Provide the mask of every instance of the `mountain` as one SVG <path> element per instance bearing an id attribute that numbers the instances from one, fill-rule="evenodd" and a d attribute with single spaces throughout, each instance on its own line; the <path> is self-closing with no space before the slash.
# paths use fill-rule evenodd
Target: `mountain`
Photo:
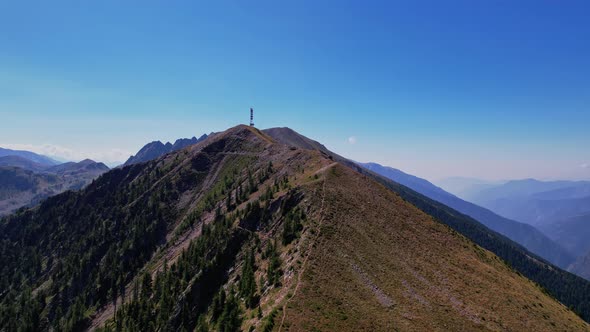
<path id="1" fill-rule="evenodd" d="M 60 163 L 48 157 L 41 155 L 28 151 L 15 150 L 0 148 L 0 157 L 11 156 L 16 156 L 24 158 L 41 165 L 50 166 L 59 164 Z"/>
<path id="2" fill-rule="evenodd" d="M 555 181 L 545 182 L 532 179 L 522 180 L 510 181 L 502 185 L 480 191 L 468 199 L 473 202 L 483 206 L 505 217 L 535 225 L 540 225 L 585 213 L 590 211 L 590 181 Z"/>
<path id="3" fill-rule="evenodd" d="M 398 183 L 408 187 L 417 192 L 452 208 L 477 220 L 494 231 L 504 235 L 552 263 L 563 268 L 567 268 L 575 259 L 572 255 L 537 229 L 529 225 L 504 218 L 486 209 L 463 200 L 453 195 L 434 185 L 428 181 L 405 173 L 399 170 L 374 163 L 366 163 L 361 165 L 366 168 Z"/>
<path id="4" fill-rule="evenodd" d="M 475 195 L 473 199 L 486 207 L 502 216 L 530 224 L 536 227 L 575 256 L 583 255 L 589 250 L 588 239 L 590 228 L 589 218 L 590 214 L 590 181 L 556 181 L 546 182 L 529 179 L 525 180 L 511 181 L 503 185 L 485 190 Z"/>
<path id="5" fill-rule="evenodd" d="M 559 244 L 577 257 L 585 254 L 590 251 L 590 213 L 569 217 L 553 222 L 539 226 L 541 231 L 542 231 Z"/>
<path id="6" fill-rule="evenodd" d="M 590 212 L 590 195 L 585 197 L 577 198 L 555 199 L 551 199 L 547 192 L 543 192 L 524 197 L 508 197 L 480 203 L 501 215 L 533 225 L 541 226 L 549 224 L 565 218 Z M 536 197 L 544 197 L 541 199 Z"/>
<path id="7" fill-rule="evenodd" d="M 586 287 L 584 282 L 580 284 L 580 278 L 563 272 L 547 264 L 542 263 L 542 259 L 527 251 L 523 247 L 504 236 L 491 230 L 470 216 L 461 213 L 388 178 L 382 176 L 328 150 L 319 143 L 312 140 L 313 145 L 323 147 L 320 151 L 325 156 L 349 167 L 364 175 L 374 179 L 399 195 L 403 198 L 417 207 L 424 212 L 455 230 L 481 246 L 495 253 L 521 273 L 548 289 L 552 290 L 556 296 L 566 302 L 571 303 L 571 297 L 577 297 L 575 289 Z M 294 142 L 292 135 L 300 135 L 289 129 L 275 128 L 271 130 L 265 130 L 265 133 L 272 133 L 272 137 L 279 142 Z M 564 282 L 579 285 L 562 287 Z M 579 313 L 587 311 L 575 305 Z M 301 140 L 306 141 L 311 139 L 302 136 Z M 587 301 L 580 298 L 574 303 Z"/>
<path id="8" fill-rule="evenodd" d="M 567 186 L 562 188 L 546 191 L 538 192 L 531 195 L 532 198 L 540 200 L 559 200 L 576 199 L 588 197 L 590 196 L 590 182 L 583 181 L 572 186 Z"/>
<path id="9" fill-rule="evenodd" d="M 222 331 L 253 330 L 389 331 L 440 330 L 463 331 L 484 330 L 587 331 L 590 327 L 552 295 L 590 320 L 590 283 L 546 263 L 518 245 L 474 221 L 406 188 L 326 152 L 279 143 L 280 131 L 271 136 L 252 127 L 238 126 L 184 149 L 145 162 L 111 170 L 80 191 L 68 192 L 49 198 L 38 206 L 0 220 L 0 330 L 80 330 L 102 328 L 106 330 L 218 330 Z"/>
<path id="10" fill-rule="evenodd" d="M 476 193 L 481 191 L 485 189 L 491 188 L 504 183 L 503 181 L 491 181 L 474 178 L 460 177 L 451 177 L 443 179 L 434 182 L 435 185 L 456 196 L 466 200 L 470 197 Z"/>
<path id="11" fill-rule="evenodd" d="M 16 167 L 2 166 L 0 169 L 0 216 L 7 214 L 21 207 L 29 205 L 33 205 L 50 196 L 54 195 L 63 191 L 63 187 L 61 179 L 57 176 L 53 174 L 42 174 Z"/>
<path id="12" fill-rule="evenodd" d="M 585 255 L 580 256 L 568 269 L 571 272 L 581 276 L 587 279 L 588 280 L 590 280 L 590 251 Z"/>
<path id="13" fill-rule="evenodd" d="M 42 171 L 52 166 L 49 165 L 41 164 L 26 158 L 14 155 L 7 155 L 9 156 L 0 157 L 0 167 L 18 167 L 27 170 L 38 172 Z"/>
<path id="14" fill-rule="evenodd" d="M 475 202 L 491 202 L 500 199 L 526 197 L 538 193 L 552 191 L 558 189 L 590 184 L 590 182 L 582 181 L 541 181 L 533 179 L 526 179 L 522 180 L 514 180 L 506 182 L 506 183 L 482 190 L 468 198 Z"/>
<path id="15" fill-rule="evenodd" d="M 11 213 L 24 206 L 32 206 L 47 198 L 68 190 L 77 190 L 82 188 L 99 176 L 110 169 L 103 164 L 90 160 L 85 160 L 78 163 L 71 162 L 53 166 L 43 166 L 23 158 L 14 156 L 0 158 L 0 216 Z M 6 165 L 17 165 L 22 166 L 2 166 L 4 161 Z"/>
<path id="16" fill-rule="evenodd" d="M 310 139 L 300 134 L 289 128 L 282 127 L 280 128 L 271 128 L 264 130 L 264 133 L 276 139 L 283 144 L 294 147 L 311 150 L 317 150 L 326 153 L 330 154 L 331 153 L 325 146 L 318 142 Z"/>
<path id="17" fill-rule="evenodd" d="M 89 159 L 85 159 L 77 163 L 75 162 L 69 162 L 61 164 L 49 168 L 45 171 L 52 173 L 63 175 L 71 175 L 83 173 L 94 173 L 92 172 L 100 173 L 104 173 L 110 169 L 103 163 L 98 163 L 94 161 Z"/>
<path id="18" fill-rule="evenodd" d="M 174 144 L 168 142 L 165 144 L 159 141 L 154 141 L 149 143 L 139 150 L 135 156 L 131 156 L 124 164 L 124 166 L 130 165 L 143 162 L 149 161 L 168 153 L 182 149 L 186 147 L 200 142 L 206 139 L 209 136 L 205 134 L 198 138 L 194 137 L 190 139 L 186 138 L 176 140 Z"/>

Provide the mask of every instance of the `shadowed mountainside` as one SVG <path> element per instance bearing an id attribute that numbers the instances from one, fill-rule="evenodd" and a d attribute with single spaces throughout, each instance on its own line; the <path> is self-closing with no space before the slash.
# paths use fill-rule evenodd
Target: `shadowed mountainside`
<path id="1" fill-rule="evenodd" d="M 584 255 L 590 251 L 590 213 L 566 218 L 544 225 L 540 226 L 541 230 L 555 241 L 577 256 L 581 256 Z"/>
<path id="2" fill-rule="evenodd" d="M 17 156 L 45 166 L 51 166 L 59 164 L 59 162 L 52 159 L 48 157 L 34 153 L 29 151 L 15 150 L 0 148 L 0 157 L 9 156 Z"/>
<path id="3" fill-rule="evenodd" d="M 68 190 L 77 190 L 82 188 L 99 176 L 110 169 L 102 163 L 97 163 L 89 159 L 78 163 L 71 162 L 52 166 L 41 165 L 20 157 L 0 157 L 0 163 L 5 160 L 7 166 L 0 166 L 0 215 L 9 214 L 22 207 L 32 206 L 47 198 Z"/>
<path id="4" fill-rule="evenodd" d="M 35 172 L 40 172 L 49 168 L 53 166 L 38 163 L 20 156 L 12 155 L 7 155 L 9 156 L 0 157 L 0 167 L 16 167 Z"/>
<path id="5" fill-rule="evenodd" d="M 587 279 L 588 280 L 590 280 L 590 251 L 585 255 L 580 256 L 569 268 L 569 272 L 570 271 Z"/>

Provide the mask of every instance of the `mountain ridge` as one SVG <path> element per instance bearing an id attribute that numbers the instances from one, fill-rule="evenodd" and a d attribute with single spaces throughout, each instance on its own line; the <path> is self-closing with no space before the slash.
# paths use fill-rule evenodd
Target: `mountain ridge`
<path id="1" fill-rule="evenodd" d="M 463 214 L 435 200 L 429 198 L 407 187 L 368 170 L 345 158 L 326 150 L 321 152 L 331 159 L 337 160 L 358 172 L 374 179 L 399 195 L 426 213 L 470 239 L 479 245 L 495 253 L 518 271 L 547 289 L 555 296 L 566 303 L 571 303 L 572 297 L 579 297 L 577 291 L 582 288 L 590 290 L 588 282 L 582 278 L 555 267 L 542 258 L 528 251 L 521 245 L 499 233 L 491 230 L 473 218 Z M 590 305 L 578 303 L 574 307 L 584 317 L 590 318 Z M 282 138 L 279 131 L 272 137 L 280 142 Z M 571 284 L 563 289 L 558 289 L 565 284 Z M 582 303 L 586 300 L 579 299 Z"/>
<path id="2" fill-rule="evenodd" d="M 31 171 L 40 172 L 52 166 L 38 163 L 26 158 L 20 156 L 14 155 L 8 155 L 6 156 L 0 157 L 0 167 L 17 167 Z"/>
<path id="3" fill-rule="evenodd" d="M 38 164 L 19 157 L 9 156 L 11 157 L 0 157 L 0 216 L 9 214 L 23 207 L 30 207 L 51 196 L 70 190 L 79 190 L 110 169 L 106 165 L 87 159 L 77 163 L 71 162 L 51 166 Z M 16 188 L 13 184 L 19 184 Z"/>
<path id="4" fill-rule="evenodd" d="M 25 320 L 31 329 L 81 330 L 90 328 L 148 330 L 164 329 L 279 330 L 377 330 L 431 328 L 459 330 L 536 329 L 588 330 L 588 324 L 495 256 L 414 205 L 407 198 L 389 189 L 393 182 L 373 176 L 352 164 L 338 162 L 338 156 L 283 144 L 256 128 L 237 126 L 197 144 L 152 160 L 111 170 L 80 191 L 53 196 L 35 208 L 20 212 L 0 221 L 0 240 L 11 245 L 0 247 L 0 288 L 13 290 L 0 296 L 0 324 L 10 331 L 18 315 L 44 318 Z M 589 294 L 584 287 L 577 287 L 578 295 Z M 23 285 L 20 273 L 28 276 Z M 474 221 L 473 227 L 483 227 Z"/>
<path id="5" fill-rule="evenodd" d="M 206 139 L 209 136 L 205 134 L 197 138 L 194 136 L 191 138 L 185 138 L 177 139 L 173 144 L 169 142 L 163 143 L 160 141 L 153 141 L 149 143 L 144 146 L 133 156 L 129 157 L 127 161 L 122 165 L 124 166 L 149 161 L 168 153 L 179 150 L 181 149 L 200 142 Z"/>
<path id="6" fill-rule="evenodd" d="M 9 156 L 18 156 L 30 160 L 34 162 L 42 165 L 51 166 L 59 164 L 59 162 L 52 159 L 46 156 L 41 155 L 33 152 L 21 150 L 14 150 L 2 148 L 0 146 L 0 157 Z"/>

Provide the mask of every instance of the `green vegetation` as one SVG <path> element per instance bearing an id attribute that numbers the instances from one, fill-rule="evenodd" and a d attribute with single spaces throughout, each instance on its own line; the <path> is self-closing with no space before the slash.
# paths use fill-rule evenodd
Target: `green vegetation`
<path id="1" fill-rule="evenodd" d="M 211 225 L 204 226 L 201 236 L 190 244 L 189 248 L 181 255 L 177 262 L 157 273 L 152 287 L 151 278 L 143 279 L 140 294 L 118 310 L 114 320 L 105 326 L 105 330 L 130 330 L 140 331 L 160 329 L 194 328 L 197 324 L 197 317 L 206 311 L 216 291 L 226 280 L 225 272 L 233 263 L 237 254 L 248 235 L 243 231 L 233 228 L 232 215 L 228 218 L 223 218 Z M 223 299 L 223 311 L 218 321 L 225 323 L 224 319 L 234 319 L 237 312 L 234 308 L 236 300 L 232 292 L 226 301 L 224 292 Z"/>
<path id="2" fill-rule="evenodd" d="M 275 320 L 277 313 L 277 311 L 276 310 L 272 310 L 269 314 L 263 321 L 261 331 L 264 332 L 270 332 L 274 329 L 275 325 Z"/>
<path id="3" fill-rule="evenodd" d="M 249 236 L 247 231 L 234 227 L 233 220 L 251 218 L 249 211 L 229 214 L 239 204 L 247 200 L 272 173 L 272 163 L 255 169 L 256 157 L 247 155 L 225 155 L 216 149 L 205 149 L 193 156 L 179 151 L 174 158 L 134 165 L 110 171 L 79 192 L 67 192 L 48 199 L 37 208 L 23 211 L 0 220 L 0 330 L 56 330 L 71 331 L 85 329 L 98 308 L 114 304 L 117 314 L 105 329 L 151 330 L 155 327 L 186 326 L 195 327 L 200 313 L 206 313 L 207 304 L 225 280 L 225 274 Z M 216 210 L 216 220 L 211 226 L 203 226 L 202 235 L 194 241 L 175 263 L 154 274 L 153 281 L 149 271 L 142 271 L 158 251 L 166 247 L 166 235 L 175 230 L 179 235 L 200 221 L 203 214 Z M 176 224 L 181 212 L 176 207 L 182 193 L 199 190 L 208 174 L 215 174 L 215 179 L 178 228 Z M 241 294 L 246 296 L 248 306 L 256 306 L 256 284 L 253 280 L 242 286 Z M 120 298 L 125 298 L 127 303 L 121 305 Z M 187 296 L 194 291 L 199 296 Z M 236 315 L 228 311 L 228 317 Z"/>
<path id="4" fill-rule="evenodd" d="M 174 212 L 169 207 L 174 194 L 164 186 L 143 195 L 138 188 L 145 187 L 150 177 L 136 178 L 139 173 L 148 170 L 147 164 L 115 170 L 106 174 L 82 192 L 68 192 L 48 199 L 37 209 L 24 211 L 3 220 L 0 224 L 0 287 L 12 292 L 0 294 L 0 326 L 18 326 L 19 317 L 29 314 L 39 318 L 30 320 L 34 330 L 48 328 L 47 321 L 57 330 L 77 330 L 87 325 L 87 311 L 108 303 L 124 293 L 124 285 L 130 281 L 137 270 L 147 262 L 166 233 L 167 221 L 174 218 Z M 26 290 L 40 288 L 34 300 L 35 305 L 30 305 Z"/>
<path id="5" fill-rule="evenodd" d="M 215 207 L 217 202 L 225 199 L 225 207 L 226 211 L 230 211 L 235 207 L 232 197 L 232 191 L 236 191 L 235 198 L 235 203 L 238 204 L 244 201 L 252 193 L 249 188 L 247 192 L 242 192 L 242 181 L 237 180 L 241 171 L 254 161 L 253 157 L 245 156 L 229 156 L 219 172 L 218 176 L 222 181 L 216 181 L 214 185 L 198 203 L 196 207 L 182 222 L 176 230 L 176 236 L 179 236 L 192 227 L 200 220 L 203 213 L 212 211 Z M 250 170 L 248 174 L 252 174 Z M 219 205 L 216 209 L 220 209 Z M 217 214 L 221 214 L 220 210 Z"/>
<path id="6" fill-rule="evenodd" d="M 268 266 L 266 278 L 269 286 L 280 286 L 280 277 L 282 276 L 281 265 L 282 264 L 277 250 L 276 243 L 272 242 L 273 243 L 269 242 L 265 251 L 264 257 L 268 258 Z"/>
<path id="7" fill-rule="evenodd" d="M 294 209 L 296 210 L 292 210 L 287 214 L 283 225 L 282 240 L 283 245 L 289 244 L 299 236 L 299 234 L 303 228 L 301 221 L 305 219 L 305 215 L 303 211 L 299 209 Z"/>
<path id="8" fill-rule="evenodd" d="M 243 265 L 242 270 L 241 278 L 239 284 L 239 294 L 244 300 L 246 306 L 250 308 L 254 308 L 258 303 L 257 287 L 254 273 L 255 269 L 255 256 L 254 249 L 251 249 L 246 258 Z"/>

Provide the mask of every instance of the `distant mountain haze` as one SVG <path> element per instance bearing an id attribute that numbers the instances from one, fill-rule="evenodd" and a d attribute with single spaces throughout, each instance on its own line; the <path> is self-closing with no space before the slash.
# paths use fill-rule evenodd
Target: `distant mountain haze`
<path id="1" fill-rule="evenodd" d="M 50 158 L 26 151 L 16 151 L 3 149 L 3 153 L 17 153 L 13 155 L 0 156 L 0 216 L 11 213 L 22 207 L 33 206 L 45 199 L 68 190 L 77 190 L 82 188 L 99 176 L 110 169 L 102 163 L 97 163 L 88 159 L 77 163 L 71 162 L 56 165 Z"/>
<path id="2" fill-rule="evenodd" d="M 20 156 L 16 155 L 8 155 L 6 156 L 0 157 L 0 167 L 10 166 L 17 167 L 28 170 L 37 172 L 45 170 L 53 166 L 52 165 L 42 164 Z"/>
<path id="3" fill-rule="evenodd" d="M 21 157 L 41 165 L 50 165 L 48 166 L 60 164 L 60 162 L 54 160 L 46 156 L 41 155 L 28 151 L 16 150 L 6 149 L 0 147 L 0 157 L 9 156 L 16 156 Z"/>
<path id="4" fill-rule="evenodd" d="M 589 234 L 590 228 L 590 181 L 540 181 L 532 179 L 510 181 L 501 185 L 484 189 L 471 195 L 473 201 L 505 217 L 527 223 L 536 227 L 575 256 L 585 255 L 590 248 Z"/>
<path id="5" fill-rule="evenodd" d="M 546 225 L 568 217 L 590 213 L 590 196 L 580 198 L 564 199 L 551 199 L 547 198 L 541 199 L 537 199 L 532 195 L 528 197 L 509 197 L 486 202 L 479 203 L 501 215 L 536 226 Z"/>
<path id="6" fill-rule="evenodd" d="M 545 233 L 549 237 L 576 256 L 580 256 L 584 255 L 590 251 L 590 213 L 562 218 L 546 224 L 540 225 L 539 229 Z"/>
<path id="7" fill-rule="evenodd" d="M 590 251 L 585 255 L 583 255 L 578 258 L 568 269 L 569 271 L 585 278 L 590 281 Z"/>
<path id="8" fill-rule="evenodd" d="M 480 179 L 475 178 L 457 177 L 450 177 L 442 179 L 432 182 L 437 186 L 452 194 L 465 200 L 469 200 L 468 198 L 474 194 L 488 188 L 490 188 L 504 183 L 506 181 L 491 181 Z"/>
<path id="9" fill-rule="evenodd" d="M 508 198 L 526 197 L 543 192 L 548 192 L 559 189 L 576 187 L 582 185 L 588 185 L 590 182 L 586 181 L 541 181 L 533 179 L 526 179 L 522 180 L 512 180 L 500 185 L 496 185 L 490 188 L 484 189 L 470 196 L 469 199 L 475 202 L 484 202 L 493 201 L 497 199 Z"/>

